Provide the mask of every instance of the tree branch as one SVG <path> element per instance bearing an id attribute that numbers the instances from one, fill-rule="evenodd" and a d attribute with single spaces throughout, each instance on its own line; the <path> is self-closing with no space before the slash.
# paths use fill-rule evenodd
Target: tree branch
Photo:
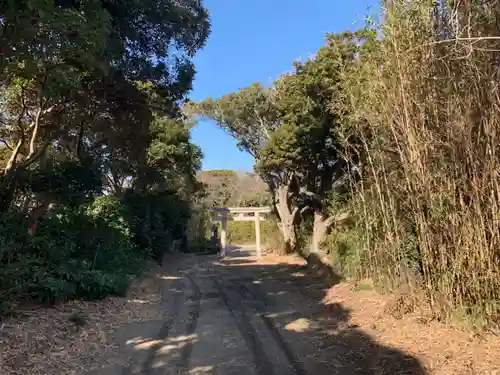
<path id="1" fill-rule="evenodd" d="M 270 139 L 270 134 L 264 124 L 264 122 L 258 113 L 259 112 L 255 109 L 254 108 L 254 112 L 260 124 L 262 130 L 267 139 Z"/>
<path id="2" fill-rule="evenodd" d="M 5 139 L 0 139 L 0 142 L 4 144 L 6 148 L 12 151 L 13 151 L 13 149 L 8 143 Z"/>
<path id="3" fill-rule="evenodd" d="M 54 140 L 57 136 L 63 133 L 62 129 L 58 131 L 57 130 L 56 134 L 45 141 L 43 145 L 36 150 L 34 154 L 29 157 L 25 160 L 22 162 L 21 167 L 25 168 L 27 167 L 40 158 L 47 148 Z"/>
<path id="4" fill-rule="evenodd" d="M 32 157 L 32 156 L 35 152 L 36 141 L 39 130 L 41 117 L 43 109 L 40 105 L 38 112 L 37 110 L 37 112 L 34 123 L 34 126 L 31 138 L 29 148 L 28 158 Z"/>
<path id="5" fill-rule="evenodd" d="M 24 98 L 24 89 L 25 88 L 21 87 L 21 97 L 22 109 L 18 116 L 17 121 L 17 126 L 20 133 L 19 138 L 17 144 L 10 157 L 4 169 L 4 174 L 11 170 L 15 166 L 18 156 L 23 145 L 25 141 L 25 133 L 23 128 L 21 125 L 22 119 L 24 115 L 26 110 L 26 106 Z"/>
<path id="6" fill-rule="evenodd" d="M 312 209 L 309 205 L 307 205 L 301 208 L 303 209 L 300 210 L 300 214 L 302 215 L 308 211 Z"/>
<path id="7" fill-rule="evenodd" d="M 21 135 L 16 146 L 11 155 L 4 169 L 4 173 L 6 173 L 12 169 L 15 165 L 17 158 L 21 148 L 24 143 L 25 138 L 24 136 L 24 132 L 21 132 Z"/>
<path id="8" fill-rule="evenodd" d="M 325 223 L 327 227 L 328 228 L 335 223 L 337 223 L 343 221 L 344 221 L 350 217 L 350 213 L 347 211 L 348 212 L 344 212 L 328 217 L 325 221 Z"/>

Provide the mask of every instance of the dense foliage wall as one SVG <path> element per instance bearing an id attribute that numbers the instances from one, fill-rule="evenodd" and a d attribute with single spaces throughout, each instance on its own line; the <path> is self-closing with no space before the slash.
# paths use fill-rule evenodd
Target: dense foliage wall
<path id="1" fill-rule="evenodd" d="M 204 44 L 210 29 L 207 11 L 199 0 L 112 1 L 20 1 L 0 1 L 0 312 L 26 301 L 51 303 L 72 298 L 101 298 L 107 295 L 123 294 L 131 278 L 139 273 L 146 259 L 153 258 L 160 262 L 175 240 L 181 240 L 185 234 L 193 203 L 198 197 L 201 187 L 195 177 L 201 166 L 201 151 L 190 141 L 190 125 L 179 109 L 191 88 L 194 72 L 192 57 Z"/>
<path id="2" fill-rule="evenodd" d="M 232 220 L 228 221 L 227 230 L 227 235 L 229 243 L 238 244 L 251 244 L 255 243 L 255 223 L 252 221 L 236 221 Z M 272 236 L 277 229 L 276 223 L 270 219 L 265 221 L 261 221 L 260 225 L 261 237 L 264 242 L 268 237 Z"/>

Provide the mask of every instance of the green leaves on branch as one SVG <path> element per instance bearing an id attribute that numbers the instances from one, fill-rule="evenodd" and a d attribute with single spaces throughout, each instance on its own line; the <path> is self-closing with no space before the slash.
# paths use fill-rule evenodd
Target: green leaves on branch
<path id="1" fill-rule="evenodd" d="M 256 158 L 261 148 L 265 145 L 271 134 L 275 130 L 281 125 L 281 121 L 279 117 L 273 102 L 273 93 L 271 89 L 265 88 L 257 82 L 249 87 L 241 89 L 237 92 L 226 95 L 217 100 L 209 98 L 199 103 L 190 103 L 185 106 L 185 111 L 189 114 L 213 120 L 224 130 L 238 141 L 238 145 L 242 150 L 246 151 Z"/>
<path id="2" fill-rule="evenodd" d="M 4 295 L 49 300 L 79 297 L 96 298 L 119 290 L 135 271 L 135 265 L 154 253 L 158 261 L 174 240 L 180 237 L 190 212 L 190 200 L 198 188 L 195 177 L 201 165 L 201 152 L 191 141 L 188 126 L 179 109 L 192 85 L 194 67 L 191 59 L 196 51 L 204 45 L 210 30 L 208 15 L 200 0 L 0 0 L 0 194 L 0 233 L 5 240 L 0 251 L 0 294 Z M 24 269 L 33 273 L 27 284 L 8 285 L 7 279 L 25 277 Z M 9 230 L 2 231 L 12 215 L 18 218 Z M 19 236 L 10 240 L 10 231 Z"/>

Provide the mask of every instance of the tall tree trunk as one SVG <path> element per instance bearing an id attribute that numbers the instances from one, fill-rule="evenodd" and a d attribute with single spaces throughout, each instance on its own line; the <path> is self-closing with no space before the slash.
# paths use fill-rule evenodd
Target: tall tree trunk
<path id="1" fill-rule="evenodd" d="M 275 194 L 275 207 L 278 213 L 280 221 L 278 225 L 279 228 L 282 233 L 286 248 L 288 252 L 294 251 L 296 246 L 296 230 L 295 225 L 298 212 L 297 208 L 292 207 L 289 191 L 289 186 L 283 185 L 277 188 Z"/>
<path id="2" fill-rule="evenodd" d="M 347 212 L 338 214 L 333 216 L 328 216 L 323 213 L 319 212 L 314 212 L 314 221 L 313 232 L 311 240 L 311 252 L 317 253 L 320 252 L 322 243 L 325 241 L 327 233 L 330 227 L 335 223 L 345 220 L 349 216 Z"/>
<path id="3" fill-rule="evenodd" d="M 314 220 L 313 231 L 311 241 L 311 252 L 317 253 L 320 252 L 320 248 L 326 237 L 327 232 L 332 222 L 327 216 L 319 212 L 314 212 Z"/>
<path id="4" fill-rule="evenodd" d="M 51 204 L 51 202 L 50 201 L 46 201 L 41 204 L 35 208 L 33 210 L 30 214 L 28 220 L 28 233 L 31 235 L 35 234 L 36 230 L 37 230 L 39 221 L 43 215 L 45 215 Z"/>

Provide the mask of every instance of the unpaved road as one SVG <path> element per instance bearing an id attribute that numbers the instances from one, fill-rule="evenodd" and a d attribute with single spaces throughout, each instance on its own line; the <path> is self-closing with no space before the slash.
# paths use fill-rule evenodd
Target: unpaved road
<path id="1" fill-rule="evenodd" d="M 349 326 L 349 312 L 339 304 L 324 305 L 323 299 L 327 286 L 321 281 L 305 274 L 304 267 L 288 264 L 266 264 L 265 259 L 258 261 L 250 249 L 232 249 L 224 260 L 214 256 L 185 256 L 166 266 L 164 275 L 158 279 L 161 285 L 164 300 L 158 306 L 164 315 L 161 321 L 150 321 L 121 329 L 116 338 L 123 347 L 119 354 L 122 358 L 116 366 L 103 368 L 91 375 L 159 375 L 188 374 L 232 375 L 263 375 L 398 374 L 425 374 L 424 370 L 416 359 L 397 350 L 381 346 L 355 326 Z"/>

